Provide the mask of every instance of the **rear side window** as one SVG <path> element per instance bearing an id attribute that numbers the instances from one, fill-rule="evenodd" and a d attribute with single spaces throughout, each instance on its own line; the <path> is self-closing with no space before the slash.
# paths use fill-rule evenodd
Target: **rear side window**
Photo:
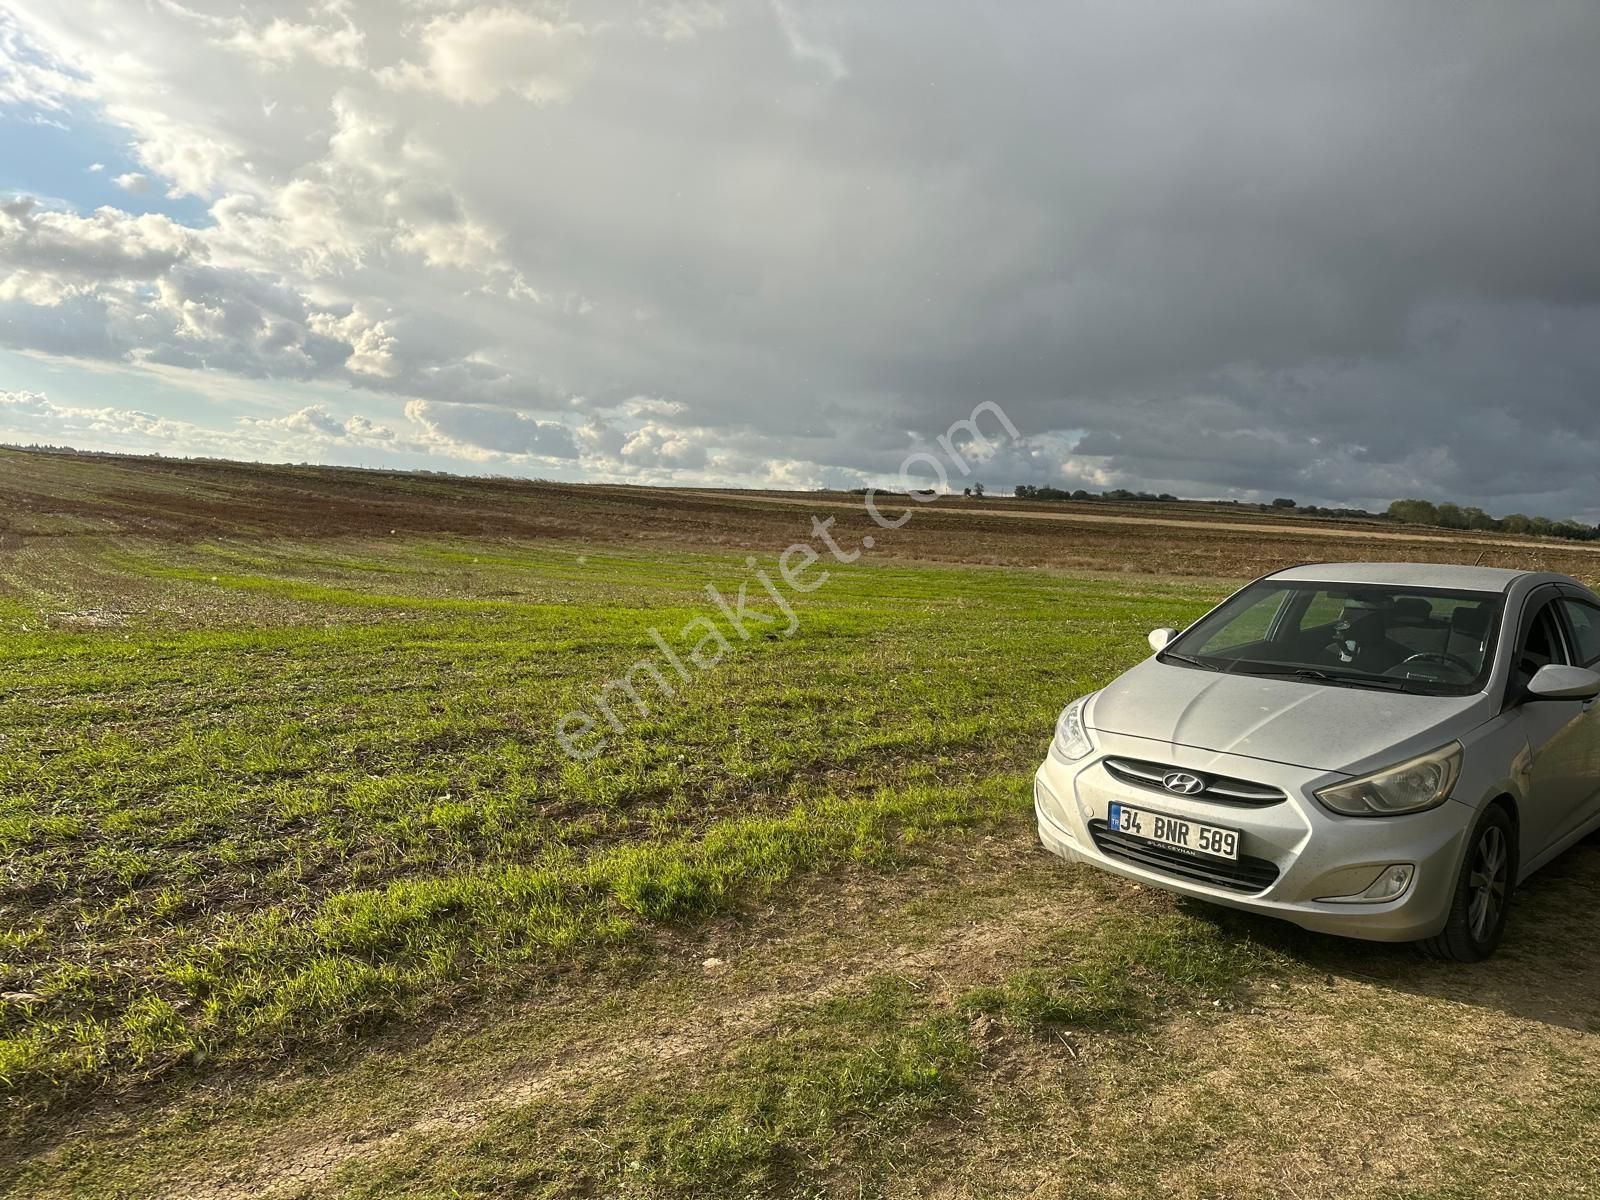
<path id="1" fill-rule="evenodd" d="M 1570 599 L 1564 599 L 1559 602 L 1573 635 L 1578 663 L 1586 667 L 1600 661 L 1600 608 L 1586 602 Z"/>

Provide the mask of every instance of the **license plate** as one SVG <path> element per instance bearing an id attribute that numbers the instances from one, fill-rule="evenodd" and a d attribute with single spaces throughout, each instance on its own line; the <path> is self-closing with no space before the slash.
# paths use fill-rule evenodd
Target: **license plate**
<path id="1" fill-rule="evenodd" d="M 1108 825 L 1117 831 L 1176 849 L 1196 854 L 1232 860 L 1237 860 L 1239 835 L 1236 831 L 1178 818 L 1113 802 L 1108 809 Z"/>

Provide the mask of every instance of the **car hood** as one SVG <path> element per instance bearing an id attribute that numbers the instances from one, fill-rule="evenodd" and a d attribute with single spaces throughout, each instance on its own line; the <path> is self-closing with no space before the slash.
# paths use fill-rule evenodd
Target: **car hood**
<path id="1" fill-rule="evenodd" d="M 1096 730 L 1333 772 L 1359 773 L 1441 745 L 1477 723 L 1474 710 L 1488 702 L 1483 694 L 1455 697 L 1429 696 L 1217 672 L 1166 664 L 1152 658 L 1131 669 L 1097 695 L 1085 718 Z"/>

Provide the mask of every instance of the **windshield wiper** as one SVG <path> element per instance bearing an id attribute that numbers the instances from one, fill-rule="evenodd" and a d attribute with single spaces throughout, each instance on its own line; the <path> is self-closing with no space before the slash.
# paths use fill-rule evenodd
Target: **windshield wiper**
<path id="1" fill-rule="evenodd" d="M 1363 687 L 1394 691 L 1410 691 L 1406 680 L 1367 676 L 1333 674 L 1312 668 L 1284 669 L 1254 670 L 1243 672 L 1252 676 L 1286 678 L 1305 678 L 1340 686 Z"/>
<path id="2" fill-rule="evenodd" d="M 1210 671 L 1221 671 L 1219 667 L 1203 661 L 1197 657 L 1174 651 L 1164 651 L 1159 656 L 1160 661 L 1174 660 Z"/>

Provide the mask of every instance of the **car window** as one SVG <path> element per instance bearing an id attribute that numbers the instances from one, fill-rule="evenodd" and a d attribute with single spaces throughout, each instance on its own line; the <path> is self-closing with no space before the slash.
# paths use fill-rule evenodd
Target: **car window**
<path id="1" fill-rule="evenodd" d="M 1333 624 L 1338 620 L 1343 610 L 1343 603 L 1341 599 L 1329 592 L 1319 591 L 1313 595 L 1300 619 L 1300 628 L 1307 629 Z"/>
<path id="2" fill-rule="evenodd" d="M 1564 599 L 1559 602 L 1575 641 L 1576 656 L 1580 665 L 1589 666 L 1600 661 L 1600 608 L 1587 602 L 1571 599 Z"/>
<path id="3" fill-rule="evenodd" d="M 1483 688 L 1494 663 L 1493 647 L 1503 603 L 1500 594 L 1435 588 L 1377 584 L 1261 581 L 1236 594 L 1181 635 L 1163 653 L 1163 661 L 1199 669 L 1265 675 L 1344 686 L 1374 686 L 1436 694 L 1466 694 Z"/>
<path id="4" fill-rule="evenodd" d="M 1206 653 L 1217 653 L 1240 648 L 1265 639 L 1289 592 L 1288 589 L 1279 588 L 1264 591 L 1221 624 L 1206 637 L 1201 650 Z"/>
<path id="5" fill-rule="evenodd" d="M 1556 600 L 1544 604 L 1536 614 L 1520 649 L 1517 664 L 1518 672 L 1526 681 L 1543 666 L 1552 664 L 1567 665 L 1567 656 L 1557 617 Z"/>

